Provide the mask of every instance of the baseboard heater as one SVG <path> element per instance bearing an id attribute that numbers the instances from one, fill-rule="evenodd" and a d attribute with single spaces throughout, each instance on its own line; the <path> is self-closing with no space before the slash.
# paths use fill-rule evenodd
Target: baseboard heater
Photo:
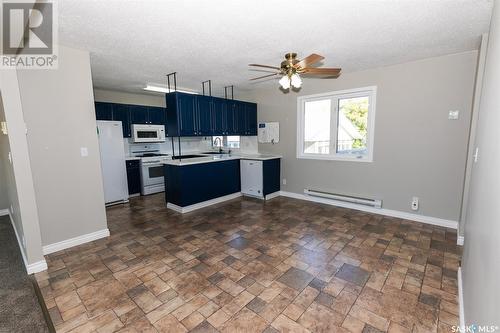
<path id="1" fill-rule="evenodd" d="M 363 198 L 357 197 L 338 194 L 328 192 L 320 191 L 309 189 L 304 189 L 304 194 L 311 196 L 324 198 L 333 200 L 338 201 L 369 206 L 376 208 L 382 208 L 382 201 L 377 199 Z"/>

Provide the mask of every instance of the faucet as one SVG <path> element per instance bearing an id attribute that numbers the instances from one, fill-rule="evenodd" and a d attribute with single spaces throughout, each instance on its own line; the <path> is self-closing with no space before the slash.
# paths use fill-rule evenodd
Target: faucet
<path id="1" fill-rule="evenodd" d="M 219 147 L 219 153 L 222 153 L 223 149 L 222 148 L 223 142 L 222 144 L 222 139 L 220 137 L 216 137 L 214 141 L 214 145 Z M 217 145 L 217 143 L 219 140 L 220 145 Z"/>

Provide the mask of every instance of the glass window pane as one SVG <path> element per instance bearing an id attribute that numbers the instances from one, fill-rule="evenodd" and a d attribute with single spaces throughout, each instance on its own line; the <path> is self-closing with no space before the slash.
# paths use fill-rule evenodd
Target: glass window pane
<path id="1" fill-rule="evenodd" d="M 367 132 L 368 120 L 369 100 L 368 96 L 340 99 L 339 100 L 339 104 L 337 142 L 336 154 L 341 154 L 359 156 L 363 156 L 367 154 Z"/>
<path id="2" fill-rule="evenodd" d="M 230 148 L 240 148 L 240 136 L 227 136 L 227 147 Z"/>
<path id="3" fill-rule="evenodd" d="M 315 154 L 330 154 L 330 128 L 331 106 L 331 99 L 326 99 L 324 100 L 311 101 L 305 102 L 304 111 L 304 153 Z"/>

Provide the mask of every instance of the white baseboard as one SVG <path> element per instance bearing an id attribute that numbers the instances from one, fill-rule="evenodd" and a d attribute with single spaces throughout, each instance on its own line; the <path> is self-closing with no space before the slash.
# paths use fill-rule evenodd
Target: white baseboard
<path id="1" fill-rule="evenodd" d="M 454 229 L 458 229 L 458 222 L 456 221 L 427 216 L 416 214 L 381 208 L 377 208 L 349 203 L 318 197 L 307 196 L 307 195 L 284 191 L 280 191 L 280 195 L 286 197 L 309 201 L 331 205 L 346 208 L 377 214 L 399 218 L 410 220 L 423 223 Z"/>
<path id="2" fill-rule="evenodd" d="M 110 235 L 109 229 L 106 228 L 95 232 L 76 237 L 59 242 L 43 246 L 42 250 L 44 255 L 50 254 L 56 252 L 69 248 L 89 242 L 99 239 L 107 237 Z"/>
<path id="3" fill-rule="evenodd" d="M 28 274 L 32 274 L 44 271 L 48 269 L 48 267 L 45 259 L 42 260 L 28 265 L 26 267 Z"/>
<path id="4" fill-rule="evenodd" d="M 4 215 L 8 215 L 15 233 L 18 244 L 26 270 L 28 274 L 32 274 L 47 270 L 48 268 L 46 261 L 43 259 L 39 261 L 29 264 L 28 263 L 23 245 L 22 244 L 21 238 L 19 234 L 11 214 L 9 210 L 7 209 L 8 210 L 4 210 L 0 211 L 0 216 Z M 3 214 L 4 211 L 7 211 L 7 214 Z"/>
<path id="5" fill-rule="evenodd" d="M 0 216 L 4 216 L 9 215 L 9 209 L 0 209 Z"/>
<path id="6" fill-rule="evenodd" d="M 171 203 L 167 203 L 167 208 L 175 211 L 179 213 L 186 213 L 191 212 L 198 209 L 206 207 L 229 200 L 231 200 L 242 196 L 241 192 L 235 192 L 235 193 L 224 196 L 217 198 L 205 201 L 195 204 L 183 207 Z"/>
<path id="7" fill-rule="evenodd" d="M 459 321 L 460 327 L 464 328 L 465 326 L 464 305 L 463 290 L 462 279 L 462 275 L 461 266 L 460 268 L 459 266 L 457 275 L 458 292 L 459 312 Z"/>
<path id="8" fill-rule="evenodd" d="M 274 198 L 280 196 L 280 191 L 276 191 L 276 192 L 271 193 L 265 196 L 265 200 L 269 200 Z"/>

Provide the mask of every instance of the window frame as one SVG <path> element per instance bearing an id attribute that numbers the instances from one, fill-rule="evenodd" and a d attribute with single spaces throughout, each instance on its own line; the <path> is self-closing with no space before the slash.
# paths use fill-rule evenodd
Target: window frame
<path id="1" fill-rule="evenodd" d="M 300 96 L 297 99 L 297 134 L 296 157 L 300 159 L 327 160 L 357 162 L 373 162 L 373 152 L 374 142 L 375 122 L 376 104 L 377 86 L 369 86 L 317 94 Z M 366 96 L 368 95 L 369 99 L 369 107 L 368 111 L 366 147 L 368 152 L 366 156 L 362 157 L 348 156 L 344 156 L 337 153 L 338 127 L 338 120 L 339 114 L 338 103 L 339 99 L 352 98 Z M 333 109 L 330 118 L 330 147 L 334 147 L 333 152 L 330 148 L 330 154 L 324 154 L 304 153 L 305 111 L 305 103 L 310 101 L 326 99 L 325 97 L 330 98 Z"/>

